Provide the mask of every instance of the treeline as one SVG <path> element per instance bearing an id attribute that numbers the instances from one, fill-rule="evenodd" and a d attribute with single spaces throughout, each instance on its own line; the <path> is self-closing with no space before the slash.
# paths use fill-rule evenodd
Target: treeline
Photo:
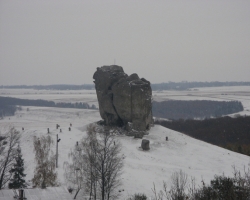
<path id="1" fill-rule="evenodd" d="M 250 82 L 217 82 L 219 81 L 211 82 L 188 82 L 185 81 L 181 82 L 171 82 L 163 83 L 151 84 L 152 90 L 156 91 L 157 90 L 186 90 L 191 88 L 202 87 L 212 87 L 233 86 L 250 86 Z M 4 86 L 0 86 L 0 88 L 19 89 L 27 89 L 48 90 L 90 90 L 95 89 L 95 88 L 94 84 L 73 85 L 62 84 L 59 84 L 55 85 L 30 85 L 32 86 L 22 85 Z"/>
<path id="2" fill-rule="evenodd" d="M 169 101 L 157 102 L 153 101 L 152 108 L 153 116 L 156 117 L 171 119 L 193 119 L 197 118 L 201 119 L 215 117 L 219 117 L 223 115 L 226 115 L 242 111 L 244 110 L 243 107 L 242 103 L 238 101 L 221 101 L 199 100 L 187 101 L 175 100 L 171 100 Z"/>
<path id="3" fill-rule="evenodd" d="M 192 119 L 184 120 L 182 119 L 174 121 L 155 120 L 155 124 L 159 124 L 167 128 L 183 133 L 200 140 L 219 146 L 250 156 L 250 116 L 241 116 L 236 118 L 232 118 L 227 116 L 228 117 L 223 117 L 211 119 L 199 120 L 190 120 Z"/>
<path id="4" fill-rule="evenodd" d="M 21 99 L 9 97 L 0 97 L 0 117 L 14 115 L 16 111 L 19 107 L 17 107 L 17 105 L 22 106 L 29 106 L 48 107 L 52 107 L 69 108 L 88 109 L 96 109 L 96 106 L 94 105 L 91 106 L 87 103 L 80 102 L 72 103 L 66 103 L 62 102 L 56 103 L 52 101 L 40 100 L 33 100 Z"/>
<path id="5" fill-rule="evenodd" d="M 186 90 L 191 88 L 202 87 L 214 87 L 231 86 L 250 86 L 250 82 L 217 82 L 219 81 L 211 82 L 189 82 L 183 81 L 185 82 L 171 82 L 165 83 L 151 84 L 152 90 Z"/>
<path id="6" fill-rule="evenodd" d="M 0 118 L 2 118 L 4 116 L 13 116 L 15 113 L 18 107 L 17 106 L 7 105 L 1 105 L 0 103 Z"/>
<path id="7" fill-rule="evenodd" d="M 21 85 L 5 86 L 0 86 L 0 88 L 13 89 L 28 89 L 45 90 L 91 90 L 95 89 L 95 88 L 94 84 L 75 85 L 60 84 L 56 84 L 58 85 L 33 85 L 29 86 L 25 85 Z"/>

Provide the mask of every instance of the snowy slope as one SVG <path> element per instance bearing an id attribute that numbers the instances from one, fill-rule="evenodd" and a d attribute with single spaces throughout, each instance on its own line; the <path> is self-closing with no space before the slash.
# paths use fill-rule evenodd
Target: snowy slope
<path id="1" fill-rule="evenodd" d="M 227 175 L 232 175 L 232 166 L 235 165 L 238 169 L 243 170 L 244 165 L 247 166 L 250 161 L 249 157 L 226 150 L 192 138 L 172 130 L 156 125 L 150 130 L 149 134 L 143 138 L 150 140 L 150 151 L 143 151 L 139 148 L 141 143 L 141 139 L 136 139 L 122 135 L 117 137 L 122 144 L 122 153 L 125 157 L 124 161 L 125 165 L 123 170 L 124 172 L 122 176 L 123 184 L 121 188 L 125 190 L 120 194 L 124 197 L 138 192 L 147 194 L 148 196 L 152 195 L 151 189 L 154 181 L 158 190 L 161 189 L 163 180 L 167 181 L 168 185 L 170 184 L 170 177 L 173 172 L 181 169 L 190 176 L 196 177 L 197 182 L 199 185 L 202 177 L 207 183 L 213 178 L 215 174 L 220 175 L 224 173 Z M 22 152 L 25 160 L 25 172 L 28 174 L 26 180 L 30 180 L 33 176 L 34 166 L 34 158 L 32 137 L 35 136 L 47 135 L 47 128 L 50 128 L 51 136 L 55 138 L 57 133 L 61 139 L 59 146 L 59 163 L 58 174 L 61 185 L 65 184 L 63 176 L 63 162 L 68 160 L 68 151 L 87 133 L 85 132 L 87 124 L 100 120 L 99 110 L 84 110 L 60 108 L 52 108 L 30 107 L 28 112 L 27 107 L 23 107 L 23 111 L 18 111 L 16 115 L 12 117 L 0 120 L 0 131 L 11 125 L 16 127 L 22 134 L 21 143 Z M 56 124 L 60 124 L 62 130 L 61 134 L 56 128 Z M 68 131 L 70 122 L 72 125 L 72 130 Z M 170 139 L 167 141 L 165 140 L 166 136 Z M 24 126 L 24 131 L 21 130 Z"/>

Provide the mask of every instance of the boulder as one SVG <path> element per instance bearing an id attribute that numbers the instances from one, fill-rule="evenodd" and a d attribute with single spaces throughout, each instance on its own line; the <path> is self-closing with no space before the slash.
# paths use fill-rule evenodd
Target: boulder
<path id="1" fill-rule="evenodd" d="M 143 139 L 141 143 L 141 148 L 144 150 L 148 150 L 151 148 L 149 147 L 150 141 L 146 139 Z"/>
<path id="2" fill-rule="evenodd" d="M 104 121 L 106 125 L 115 125 L 128 127 L 132 130 L 140 131 L 144 131 L 149 129 L 152 122 L 152 106 L 151 102 L 152 94 L 152 90 L 150 84 L 150 82 L 143 78 L 141 80 L 137 74 L 133 74 L 129 76 L 124 72 L 122 67 L 115 65 L 111 66 L 104 66 L 97 69 L 93 76 L 99 105 L 100 114 Z"/>

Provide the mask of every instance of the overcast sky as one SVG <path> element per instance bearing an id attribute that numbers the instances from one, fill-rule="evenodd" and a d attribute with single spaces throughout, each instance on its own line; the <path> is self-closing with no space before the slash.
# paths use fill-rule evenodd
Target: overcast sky
<path id="1" fill-rule="evenodd" d="M 40 84 L 44 85 L 51 84 L 83 84 L 92 83 L 93 74 L 98 66 L 117 64 L 121 66 L 127 74 L 138 73 L 139 77 L 144 77 L 152 83 L 158 83 L 172 81 L 250 81 L 250 0 L 244 0 L 112 0 L 102 0 L 98 1 L 88 0 L 0 0 L 0 85 L 15 85 L 24 84 L 31 85 Z"/>

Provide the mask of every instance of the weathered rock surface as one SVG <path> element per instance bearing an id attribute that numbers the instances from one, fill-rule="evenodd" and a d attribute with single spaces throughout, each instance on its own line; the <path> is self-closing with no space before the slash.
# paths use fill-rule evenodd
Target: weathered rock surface
<path id="1" fill-rule="evenodd" d="M 93 76 L 99 105 L 100 114 L 104 121 L 106 125 L 115 125 L 124 126 L 128 127 L 128 123 L 130 122 L 129 129 L 139 131 L 144 131 L 150 128 L 150 124 L 152 123 L 152 106 L 151 102 L 152 92 L 150 82 L 143 78 L 140 79 L 137 74 L 133 74 L 129 76 L 124 72 L 122 67 L 115 65 L 110 66 L 104 66 L 97 69 Z"/>
<path id="2" fill-rule="evenodd" d="M 148 150 L 151 148 L 149 147 L 150 141 L 149 140 L 143 139 L 141 143 L 141 148 L 144 150 Z"/>

